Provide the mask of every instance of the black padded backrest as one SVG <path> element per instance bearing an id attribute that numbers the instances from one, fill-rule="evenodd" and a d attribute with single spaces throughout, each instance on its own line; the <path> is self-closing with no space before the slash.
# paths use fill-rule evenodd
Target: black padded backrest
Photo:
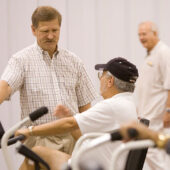
<path id="1" fill-rule="evenodd" d="M 143 167 L 145 160 L 148 148 L 144 149 L 137 149 L 129 151 L 129 152 L 126 163 L 125 168 L 124 170 L 142 170 L 143 168 Z M 145 119 L 142 119 L 139 121 L 147 126 L 149 126 L 149 120 Z"/>

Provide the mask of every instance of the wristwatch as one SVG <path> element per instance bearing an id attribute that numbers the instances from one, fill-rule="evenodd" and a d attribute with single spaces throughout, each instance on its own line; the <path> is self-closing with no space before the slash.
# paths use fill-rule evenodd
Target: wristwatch
<path id="1" fill-rule="evenodd" d="M 29 133 L 29 135 L 32 136 L 33 134 L 33 130 L 34 126 L 30 126 L 28 127 Z"/>
<path id="2" fill-rule="evenodd" d="M 165 134 L 161 134 L 161 132 L 158 136 L 158 140 L 156 142 L 157 147 L 162 148 L 164 148 L 167 142 L 170 138 L 170 136 Z"/>
<path id="3" fill-rule="evenodd" d="M 158 136 L 158 140 L 156 142 L 157 147 L 162 148 L 164 147 L 166 140 L 166 136 L 162 134 L 159 134 Z"/>

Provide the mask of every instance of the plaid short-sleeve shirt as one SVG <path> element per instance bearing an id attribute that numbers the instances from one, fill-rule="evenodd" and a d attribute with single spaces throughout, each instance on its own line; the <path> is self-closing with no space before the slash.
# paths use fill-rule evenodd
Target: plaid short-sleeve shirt
<path id="1" fill-rule="evenodd" d="M 85 105 L 91 102 L 96 97 L 96 93 L 94 88 L 80 59 L 74 54 L 67 50 L 62 49 L 58 49 L 58 53 L 54 54 L 52 60 L 46 51 L 43 51 L 36 43 L 24 49 L 16 54 L 10 59 L 8 64 L 1 78 L 3 80 L 7 81 L 11 88 L 13 93 L 18 90 L 20 91 L 21 116 L 22 118 L 26 117 L 29 113 L 42 106 L 47 106 L 50 113 L 37 120 L 35 124 L 40 124 L 52 121 L 56 119 L 52 114 L 57 104 L 64 104 L 71 110 L 73 114 L 78 112 L 78 107 Z"/>

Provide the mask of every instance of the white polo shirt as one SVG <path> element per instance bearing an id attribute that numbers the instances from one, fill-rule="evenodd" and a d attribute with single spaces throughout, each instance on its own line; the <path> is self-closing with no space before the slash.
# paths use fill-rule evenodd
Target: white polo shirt
<path id="1" fill-rule="evenodd" d="M 125 122 L 128 122 L 137 118 L 136 109 L 132 96 L 132 93 L 127 92 L 125 93 L 121 93 L 116 95 L 111 98 L 105 100 L 98 103 L 93 107 L 89 109 L 81 114 L 76 114 L 74 117 L 76 120 L 78 124 L 82 134 L 88 133 L 91 132 L 110 132 L 120 127 L 120 123 L 121 124 Z"/>
<path id="2" fill-rule="evenodd" d="M 74 117 L 76 120 L 78 124 L 82 134 L 83 134 L 91 132 L 110 132 L 120 127 L 121 124 L 134 120 L 137 120 L 137 117 L 136 108 L 133 100 L 132 93 L 126 92 L 125 93 L 121 93 L 116 95 L 109 99 L 107 99 L 98 103 L 93 107 L 86 111 L 81 114 L 76 114 Z M 93 151 L 92 150 L 93 157 L 105 167 L 106 167 L 110 164 L 111 156 L 112 153 L 116 146 L 120 144 L 120 142 L 115 144 L 110 142 L 105 145 Z M 88 156 L 89 158 L 89 153 Z"/>
<path id="3" fill-rule="evenodd" d="M 163 115 L 165 112 L 167 98 L 168 94 L 168 90 L 170 90 L 170 49 L 167 45 L 160 41 L 154 48 L 151 52 L 149 56 L 145 59 L 143 66 L 139 70 L 139 78 L 137 79 L 135 91 L 134 90 L 135 97 L 137 104 L 138 113 L 139 117 L 143 117 L 150 120 L 150 127 L 155 130 L 159 130 L 163 129 Z"/>
<path id="4" fill-rule="evenodd" d="M 148 56 L 146 58 L 144 62 L 142 67 L 139 70 L 139 78 L 137 79 L 136 86 L 134 93 L 139 117 L 149 119 L 150 123 L 149 127 L 157 131 L 160 130 L 170 134 L 169 129 L 170 128 L 163 128 L 163 116 L 165 112 L 166 107 L 166 103 L 168 95 L 168 90 L 170 90 L 170 48 L 164 43 L 160 41 L 159 41 Z M 149 148 L 144 166 L 144 170 L 168 170 L 170 166 L 170 159 L 168 155 L 163 151 L 162 151 L 155 149 L 150 149 Z"/>

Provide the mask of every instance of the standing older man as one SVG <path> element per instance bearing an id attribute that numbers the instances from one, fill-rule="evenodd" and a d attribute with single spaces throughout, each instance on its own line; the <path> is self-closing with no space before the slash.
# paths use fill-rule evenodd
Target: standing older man
<path id="1" fill-rule="evenodd" d="M 150 120 L 150 128 L 156 130 L 161 130 L 165 131 L 165 128 L 170 128 L 170 118 L 169 114 L 170 110 L 170 49 L 164 42 L 160 41 L 157 28 L 155 24 L 151 22 L 144 22 L 139 25 L 138 33 L 139 37 L 142 44 L 147 51 L 147 57 L 146 57 L 143 65 L 139 71 L 139 77 L 136 84 L 135 94 L 137 103 L 138 115 L 139 117 L 143 118 L 143 117 Z M 149 169 L 156 170 L 167 170 L 170 166 L 169 162 L 169 167 L 165 165 L 166 163 L 166 153 L 159 153 L 155 150 L 149 150 L 147 158 L 148 166 L 149 164 Z"/>
<path id="2" fill-rule="evenodd" d="M 57 120 L 53 115 L 54 110 L 57 104 L 64 104 L 71 110 L 72 114 L 87 110 L 90 106 L 91 101 L 95 98 L 96 94 L 91 82 L 80 59 L 76 55 L 69 51 L 58 47 L 61 23 L 62 18 L 60 13 L 56 9 L 49 6 L 41 6 L 36 9 L 32 15 L 32 30 L 37 42 L 12 56 L 1 78 L 0 85 L 0 103 L 9 98 L 16 90 L 20 90 L 21 116 L 22 118 L 26 117 L 29 113 L 42 106 L 47 106 L 49 109 L 49 114 L 39 119 L 34 125 L 37 125 Z M 31 138 L 27 141 L 27 145 L 31 147 L 37 145 L 47 146 L 53 148 L 61 150 L 67 153 L 71 153 L 74 145 L 73 137 L 69 134 L 58 135 L 58 136 Z M 30 125 L 30 131 L 32 128 Z"/>
<path id="3" fill-rule="evenodd" d="M 101 74 L 99 74 L 101 95 L 103 96 L 105 100 L 98 103 L 93 107 L 86 111 L 81 114 L 77 114 L 73 116 L 66 118 L 61 119 L 50 123 L 34 127 L 31 132 L 27 129 L 17 131 L 17 135 L 22 134 L 26 136 L 39 136 L 60 134 L 71 131 L 76 129 L 80 129 L 82 135 L 91 132 L 110 132 L 120 127 L 121 124 L 127 122 L 131 120 L 137 120 L 137 116 L 135 104 L 133 100 L 132 93 L 134 89 L 134 84 L 138 76 L 138 71 L 136 67 L 125 59 L 121 58 L 116 58 L 111 60 L 106 64 L 99 64 L 94 67 L 98 70 L 102 70 Z M 49 164 L 52 170 L 60 169 L 59 167 L 70 158 L 70 156 L 59 151 L 55 151 L 44 147 L 36 147 L 32 149 L 37 152 L 40 156 L 46 160 Z M 104 167 L 107 169 L 110 163 L 111 159 L 112 152 L 116 145 L 107 144 L 100 150 L 98 154 L 95 154 L 95 157 L 99 163 L 103 162 Z M 57 108 L 56 114 L 63 112 L 68 115 L 66 107 L 59 105 L 60 109 Z M 27 164 L 27 160 L 25 160 L 26 165 L 24 163 L 22 167 L 23 170 L 28 166 L 30 170 L 32 166 Z"/>

